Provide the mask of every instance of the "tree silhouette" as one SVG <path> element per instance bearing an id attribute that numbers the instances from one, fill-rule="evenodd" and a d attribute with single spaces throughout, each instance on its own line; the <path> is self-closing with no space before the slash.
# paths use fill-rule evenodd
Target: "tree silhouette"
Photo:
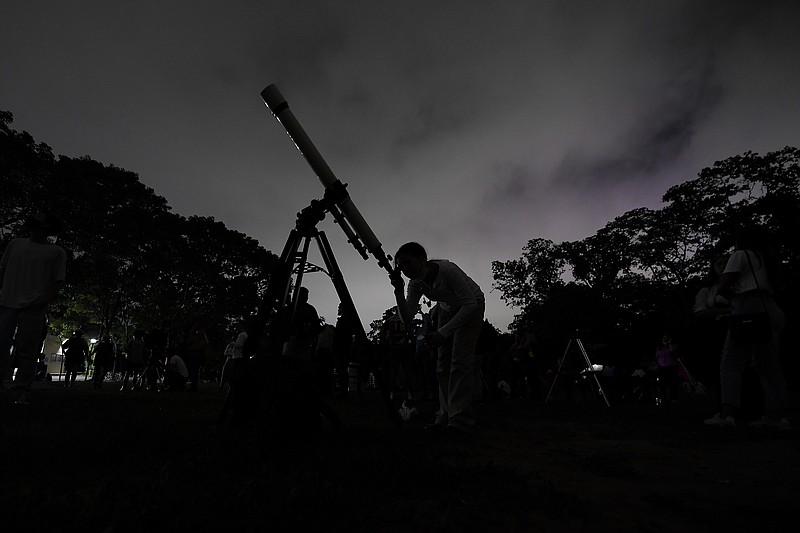
<path id="1" fill-rule="evenodd" d="M 796 229 L 800 210 L 800 149 L 787 147 L 762 156 L 751 152 L 729 158 L 701 171 L 696 178 L 670 188 L 663 197 L 665 207 L 655 210 L 641 208 L 628 211 L 585 239 L 557 244 L 540 238 L 531 239 L 524 248 L 521 259 L 492 262 L 494 287 L 500 291 L 504 301 L 520 309 L 512 327 L 534 324 L 542 339 L 569 336 L 576 327 L 605 339 L 659 335 L 666 329 L 677 330 L 690 318 L 692 298 L 702 282 L 710 261 L 721 252 L 730 250 L 740 228 L 754 223 L 768 228 L 778 245 L 786 274 L 777 295 L 778 301 L 795 302 L 798 294 L 800 238 Z M 790 323 L 796 322 L 795 306 L 783 305 Z"/>
<path id="2" fill-rule="evenodd" d="M 51 311 L 51 327 L 59 333 L 80 328 L 112 333 L 119 338 L 124 338 L 129 328 L 171 330 L 173 340 L 197 321 L 202 322 L 213 340 L 224 343 L 255 308 L 276 257 L 252 239 L 209 217 L 183 217 L 173 213 L 167 201 L 141 182 L 137 174 L 111 165 L 105 165 L 86 156 L 77 158 L 60 156 L 56 159 L 47 145 L 38 143 L 26 132 L 18 132 L 9 127 L 14 116 L 3 111 L 0 115 L 0 180 L 4 193 L 1 197 L 0 247 L 21 233 L 23 221 L 28 214 L 40 210 L 52 211 L 64 220 L 66 228 L 59 237 L 59 243 L 68 253 L 68 278 L 61 297 Z"/>

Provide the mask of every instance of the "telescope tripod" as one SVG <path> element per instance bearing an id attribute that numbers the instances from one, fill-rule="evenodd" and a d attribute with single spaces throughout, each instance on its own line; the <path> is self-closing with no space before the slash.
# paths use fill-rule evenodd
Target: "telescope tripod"
<path id="1" fill-rule="evenodd" d="M 588 379 L 593 387 L 595 394 L 599 395 L 604 401 L 606 406 L 610 407 L 610 403 L 600 383 L 595 370 L 587 352 L 580 338 L 576 336 L 570 339 L 564 352 L 559 362 L 558 368 L 552 382 L 547 396 L 545 402 L 549 402 L 554 391 L 559 377 L 562 373 L 562 369 L 565 361 L 570 352 L 573 342 L 578 348 L 580 352 L 584 366 L 579 375 Z"/>
<path id="2" fill-rule="evenodd" d="M 281 355 L 284 344 L 297 323 L 300 291 L 304 275 L 309 269 L 308 255 L 311 243 L 315 242 L 324 263 L 325 270 L 333 284 L 342 307 L 342 312 L 353 326 L 356 344 L 366 348 L 370 345 L 353 300 L 326 235 L 315 226 L 330 211 L 338 221 L 337 207 L 332 203 L 325 199 L 312 201 L 310 205 L 299 213 L 295 228 L 291 230 L 278 261 L 272 270 L 265 295 L 254 321 L 248 329 L 248 337 L 244 348 L 245 362 L 233 378 L 220 416 L 222 420 L 242 409 L 242 403 L 254 403 L 254 388 L 264 388 L 265 394 L 256 403 L 269 413 L 277 401 L 277 391 L 285 389 L 284 376 L 300 376 L 304 388 L 311 387 L 306 398 L 299 400 L 327 419 L 335 428 L 341 425 L 338 415 L 323 401 L 319 387 L 321 370 L 312 363 L 289 354 Z M 399 424 L 399 416 L 394 409 L 383 379 L 378 377 L 377 386 L 392 421 Z M 260 338 L 266 333 L 266 349 L 259 349 Z M 260 374 L 266 383 L 257 383 L 254 378 Z"/>
<path id="3" fill-rule="evenodd" d="M 272 380 L 272 390 L 281 385 L 265 365 L 266 358 L 258 355 L 259 351 L 273 354 L 282 349 L 281 336 L 286 334 L 274 323 L 289 315 L 290 326 L 295 323 L 303 274 L 308 264 L 307 255 L 311 241 L 317 242 L 346 317 L 355 327 L 356 342 L 369 346 L 369 342 L 326 237 L 316 226 L 329 212 L 347 236 L 348 241 L 366 261 L 371 254 L 392 279 L 401 274 L 393 267 L 380 242 L 356 206 L 343 184 L 334 174 L 290 109 L 287 102 L 275 85 L 269 85 L 260 93 L 264 102 L 284 128 L 325 188 L 324 199 L 314 201 L 298 214 L 296 226 L 291 232 L 278 262 L 272 270 L 266 290 L 253 323 L 248 328 L 248 337 L 243 349 L 245 361 L 232 382 L 220 417 L 225 419 L 232 408 L 234 416 L 238 417 L 243 405 L 263 402 L 261 395 L 255 392 L 264 387 L 257 376 L 268 375 Z M 274 367 L 301 370 L 302 365 L 300 357 L 270 357 Z M 393 423 L 401 424 L 400 414 L 394 412 L 385 383 L 378 379 L 378 386 Z M 309 403 L 311 409 L 328 410 L 331 417 L 335 416 L 320 398 Z M 269 328 L 267 350 L 258 350 L 262 335 Z M 292 292 L 291 304 L 287 297 Z"/>
<path id="4" fill-rule="evenodd" d="M 128 386 L 127 381 L 123 376 L 123 384 L 120 390 L 121 393 L 124 393 L 126 389 L 132 391 L 142 389 L 147 385 L 152 385 L 156 391 L 163 389 L 164 383 L 164 371 L 157 359 L 149 355 L 148 360 L 141 370 L 136 374 L 132 378 Z"/>

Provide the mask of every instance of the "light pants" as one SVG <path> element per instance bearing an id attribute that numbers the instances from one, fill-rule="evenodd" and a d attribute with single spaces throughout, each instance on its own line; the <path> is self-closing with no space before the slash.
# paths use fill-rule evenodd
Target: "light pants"
<path id="1" fill-rule="evenodd" d="M 739 298 L 735 297 L 733 303 L 733 312 L 737 314 L 763 311 L 765 307 L 770 316 L 772 328 L 772 338 L 770 342 L 754 344 L 745 344 L 734 341 L 728 332 L 723 349 L 720 374 L 721 380 L 721 403 L 737 408 L 741 407 L 742 374 L 751 361 L 754 363 L 765 393 L 765 406 L 766 414 L 779 413 L 788 406 L 787 389 L 780 363 L 780 355 L 779 334 L 785 323 L 784 313 L 770 297 L 764 297 L 763 302 L 760 296 L 748 293 Z"/>
<path id="2" fill-rule="evenodd" d="M 475 368 L 476 362 L 476 347 L 483 321 L 483 304 L 464 326 L 457 330 L 452 337 L 452 343 L 438 349 L 438 353 L 436 373 L 439 391 L 439 409 L 436 413 L 436 423 L 440 425 L 450 425 L 462 430 L 468 430 L 476 424 L 473 409 Z"/>
<path id="3" fill-rule="evenodd" d="M 16 339 L 16 359 L 18 368 L 14 385 L 14 389 L 29 389 L 33 380 L 37 362 L 41 353 L 45 331 L 46 320 L 45 315 L 46 307 L 16 309 L 0 306 L 0 379 L 10 379 L 10 351 L 12 340 Z"/>

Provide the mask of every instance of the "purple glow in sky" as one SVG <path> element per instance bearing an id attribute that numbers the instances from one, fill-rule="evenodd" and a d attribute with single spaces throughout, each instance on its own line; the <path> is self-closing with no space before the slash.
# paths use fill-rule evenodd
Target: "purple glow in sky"
<path id="1" fill-rule="evenodd" d="M 526 241 L 537 236 L 558 242 L 586 237 L 620 214 L 637 206 L 658 207 L 668 186 L 687 181 L 715 161 L 750 150 L 762 153 L 800 144 L 799 3 L 792 1 L 475 1 L 202 1 L 70 2 L 29 0 L 5 2 L 0 17 L 0 108 L 15 113 L 15 127 L 50 145 L 58 155 L 88 156 L 135 172 L 180 214 L 213 216 L 279 254 L 299 210 L 323 193 L 322 186 L 258 96 L 266 85 L 275 83 L 338 178 L 348 184 L 351 195 L 389 254 L 409 239 L 421 242 L 433 257 L 450 258 L 471 275 L 487 293 L 487 319 L 504 330 L 514 314 L 491 289 L 491 261 L 518 258 Z M 385 272 L 359 257 L 330 218 L 319 225 L 328 235 L 365 324 L 394 303 Z M 331 284 L 320 274 L 306 276 L 312 302 L 330 323 L 336 318 L 336 298 Z"/>

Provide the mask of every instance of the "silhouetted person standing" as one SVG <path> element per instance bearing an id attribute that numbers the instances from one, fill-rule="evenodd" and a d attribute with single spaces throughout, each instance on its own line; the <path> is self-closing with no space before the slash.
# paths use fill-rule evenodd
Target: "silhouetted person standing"
<path id="1" fill-rule="evenodd" d="M 9 366 L 9 354 L 12 340 L 16 340 L 16 353 L 18 369 L 13 388 L 19 391 L 15 404 L 27 404 L 26 393 L 30 389 L 43 342 L 48 305 L 55 299 L 64 282 L 66 271 L 66 252 L 60 247 L 47 241 L 47 237 L 59 234 L 62 224 L 52 215 L 40 213 L 28 218 L 25 225 L 30 234 L 29 238 L 14 239 L 9 243 L 0 260 L 0 385 Z"/>
<path id="2" fill-rule="evenodd" d="M 785 323 L 784 313 L 773 299 L 775 288 L 780 286 L 781 266 L 774 249 L 769 243 L 768 234 L 757 228 L 743 229 L 737 238 L 736 250 L 728 260 L 718 288 L 718 293 L 731 301 L 731 322 L 723 350 L 721 365 L 721 411 L 705 421 L 706 425 L 734 426 L 741 407 L 742 375 L 747 366 L 752 361 L 761 380 L 765 395 L 765 417 L 758 423 L 762 426 L 778 429 L 791 429 L 791 425 L 786 416 L 788 393 L 781 367 L 779 337 Z M 763 335 L 746 335 L 744 329 L 737 326 L 737 316 L 749 315 L 755 319 L 755 314 L 767 314 Z"/>
<path id="3" fill-rule="evenodd" d="M 235 340 L 230 343 L 226 348 L 225 353 L 226 359 L 223 365 L 220 378 L 220 389 L 226 383 L 230 382 L 233 376 L 237 374 L 240 366 L 244 360 L 243 351 L 244 345 L 248 337 L 245 325 L 242 325 L 242 329 Z"/>
<path id="4" fill-rule="evenodd" d="M 439 409 L 436 414 L 436 422 L 429 427 L 433 429 L 447 428 L 458 432 L 469 431 L 475 424 L 473 409 L 475 356 L 477 342 L 482 326 L 485 303 L 484 296 L 478 285 L 454 263 L 446 260 L 428 260 L 426 251 L 420 244 L 412 242 L 402 245 L 394 256 L 399 269 L 409 280 L 407 295 L 404 295 L 404 282 L 401 277 L 392 278 L 397 305 L 404 322 L 410 326 L 422 295 L 443 304 L 437 331 L 429 335 L 431 347 L 438 347 L 437 376 L 439 391 Z"/>
<path id="5" fill-rule="evenodd" d="M 89 360 L 89 345 L 83 337 L 82 331 L 78 330 L 73 333 L 73 336 L 63 343 L 62 348 L 64 355 L 64 369 L 65 373 L 64 382 L 64 388 L 70 388 L 74 385 L 77 375 Z"/>
<path id="6" fill-rule="evenodd" d="M 353 349 L 354 339 L 355 327 L 351 320 L 345 312 L 343 306 L 339 304 L 332 349 L 333 353 L 335 373 L 337 377 L 337 382 L 335 386 L 338 390 L 339 397 L 347 397 L 348 379 L 347 371 Z"/>
<path id="7" fill-rule="evenodd" d="M 318 334 L 322 328 L 319 316 L 315 308 L 309 302 L 309 293 L 308 289 L 304 287 L 300 287 L 291 327 L 291 334 L 284 351 L 284 355 L 294 356 L 305 360 L 310 361 L 314 352 L 315 343 Z"/>
<path id="8" fill-rule="evenodd" d="M 209 342 L 205 332 L 200 325 L 194 329 L 187 342 L 186 347 L 186 365 L 188 368 L 188 377 L 191 382 L 190 391 L 197 391 L 200 378 L 200 369 L 202 365 L 206 349 L 207 349 Z"/>
<path id="9" fill-rule="evenodd" d="M 114 365 L 116 354 L 115 355 L 116 348 L 109 335 L 104 334 L 94 348 L 94 363 L 93 388 L 101 388 L 106 374 L 112 370 Z"/>
<path id="10" fill-rule="evenodd" d="M 133 378 L 135 384 L 138 375 L 143 372 L 147 358 L 147 347 L 143 337 L 145 332 L 137 330 L 133 334 L 132 338 L 128 343 L 126 350 L 125 370 L 122 382 L 121 391 L 125 389 L 130 378 Z"/>

